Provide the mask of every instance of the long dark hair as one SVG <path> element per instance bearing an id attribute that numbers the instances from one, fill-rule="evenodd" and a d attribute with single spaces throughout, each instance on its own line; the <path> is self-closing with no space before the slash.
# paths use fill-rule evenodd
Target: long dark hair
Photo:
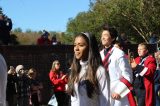
<path id="1" fill-rule="evenodd" d="M 87 93 L 88 97 L 92 98 L 93 93 L 98 93 L 99 89 L 96 73 L 97 73 L 97 70 L 100 65 L 102 65 L 101 56 L 100 58 L 99 50 L 96 38 L 94 37 L 96 36 L 94 36 L 89 33 L 82 33 L 78 34 L 75 38 L 79 36 L 83 37 L 87 42 L 88 46 L 88 55 L 87 53 L 88 57 L 88 67 L 85 77 L 85 81 L 83 81 L 86 86 Z M 80 61 L 76 59 L 75 56 L 74 56 L 71 68 L 71 73 L 69 78 L 68 87 L 68 88 L 67 92 L 73 96 L 74 96 L 75 92 L 74 85 L 75 82 L 80 83 L 80 79 L 78 78 L 80 71 L 81 67 L 79 62 Z"/>

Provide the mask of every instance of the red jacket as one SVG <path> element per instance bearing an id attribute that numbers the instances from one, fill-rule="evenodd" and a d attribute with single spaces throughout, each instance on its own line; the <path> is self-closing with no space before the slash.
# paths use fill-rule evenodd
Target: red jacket
<path id="1" fill-rule="evenodd" d="M 51 41 L 47 38 L 46 38 L 41 37 L 37 39 L 37 45 L 50 45 L 51 43 Z"/>
<path id="2" fill-rule="evenodd" d="M 62 72 L 59 76 L 59 74 L 54 72 L 54 71 L 51 70 L 49 74 L 50 81 L 51 81 L 54 87 L 54 92 L 65 91 L 65 86 L 67 82 L 67 78 L 61 79 L 64 74 Z"/>
<path id="3" fill-rule="evenodd" d="M 138 70 L 139 74 L 140 75 L 144 77 L 144 85 L 146 92 L 145 98 L 145 102 L 146 106 L 154 106 L 154 73 L 156 70 L 156 62 L 155 58 L 152 57 L 154 56 L 149 55 L 149 57 L 148 55 L 144 61 L 144 67 L 142 64 L 139 68 L 135 68 Z M 135 60 L 135 61 L 138 65 L 140 62 L 141 57 L 137 57 Z"/>

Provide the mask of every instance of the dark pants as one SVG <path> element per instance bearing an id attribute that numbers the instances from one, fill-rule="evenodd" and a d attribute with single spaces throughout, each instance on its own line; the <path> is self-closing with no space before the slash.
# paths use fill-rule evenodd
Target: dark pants
<path id="1" fill-rule="evenodd" d="M 29 106 L 29 97 L 25 96 L 27 97 L 24 97 L 18 98 L 18 106 Z"/>
<path id="2" fill-rule="evenodd" d="M 135 91 L 136 99 L 137 97 L 137 102 L 138 106 L 145 106 L 145 89 L 138 89 L 138 88 L 133 91 Z"/>
<path id="3" fill-rule="evenodd" d="M 71 106 L 71 96 L 67 94 L 67 98 L 66 99 L 67 105 L 65 106 Z"/>
<path id="4" fill-rule="evenodd" d="M 8 96 L 7 97 L 8 106 L 17 106 L 17 95 L 15 94 L 11 94 Z"/>
<path id="5" fill-rule="evenodd" d="M 155 84 L 154 88 L 155 86 L 155 106 L 160 106 L 160 96 L 158 96 L 158 91 L 160 91 L 160 84 Z"/>
<path id="6" fill-rule="evenodd" d="M 31 99 L 32 103 L 33 106 L 39 106 L 38 95 L 39 94 L 35 93 L 31 95 Z"/>
<path id="7" fill-rule="evenodd" d="M 57 100 L 58 104 L 58 106 L 66 106 L 67 102 L 67 96 L 65 92 L 55 92 L 55 96 Z"/>

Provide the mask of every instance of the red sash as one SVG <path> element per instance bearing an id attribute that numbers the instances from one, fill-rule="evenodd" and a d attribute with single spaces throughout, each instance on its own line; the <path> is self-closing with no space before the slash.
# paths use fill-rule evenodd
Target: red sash
<path id="1" fill-rule="evenodd" d="M 111 48 L 106 55 L 103 61 L 102 61 L 104 66 L 107 71 L 109 71 L 108 68 L 109 62 L 109 58 L 112 53 L 113 49 Z M 137 106 L 136 103 L 136 102 L 133 95 L 131 91 L 130 91 L 127 95 L 130 106 Z M 119 80 L 127 86 L 129 90 L 132 90 L 133 88 L 131 83 L 123 77 Z"/>
<path id="2" fill-rule="evenodd" d="M 131 91 L 127 94 L 127 95 L 129 102 L 130 106 L 137 106 L 135 99 Z M 120 79 L 121 82 L 125 84 L 128 88 L 130 90 L 134 89 L 133 88 L 131 83 L 123 77 Z"/>
<path id="3" fill-rule="evenodd" d="M 102 60 L 103 64 L 103 65 L 107 71 L 108 71 L 109 60 L 108 62 L 110 55 L 112 54 L 112 50 L 113 46 L 108 52 L 105 57 L 103 61 Z"/>

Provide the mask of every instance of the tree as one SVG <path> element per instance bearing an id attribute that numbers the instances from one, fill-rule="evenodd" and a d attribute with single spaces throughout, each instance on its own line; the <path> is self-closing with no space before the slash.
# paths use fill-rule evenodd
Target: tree
<path id="1" fill-rule="evenodd" d="M 131 0 L 90 0 L 91 5 L 90 9 L 86 12 L 82 12 L 77 15 L 74 19 L 72 17 L 69 21 L 67 25 L 67 32 L 71 32 L 74 34 L 78 32 L 85 31 L 89 31 L 97 35 L 98 39 L 101 27 L 104 23 L 108 23 L 117 28 L 119 33 L 120 32 L 124 32 L 129 36 L 131 40 L 134 40 L 134 42 L 140 42 L 144 41 L 147 43 L 152 33 L 154 32 L 158 34 L 160 33 L 160 28 L 159 30 L 160 24 L 160 16 L 159 18 L 160 9 L 159 4 L 160 6 L 160 1 L 158 0 Z"/>
<path id="2" fill-rule="evenodd" d="M 121 22 L 123 23 L 123 22 L 127 23 L 126 26 L 127 27 L 124 27 L 125 23 L 124 25 L 119 24 L 119 27 L 121 28 L 123 27 L 127 29 L 127 28 L 131 28 L 132 33 L 133 31 L 135 32 L 142 37 L 147 44 L 150 37 L 151 33 L 156 31 L 159 32 L 159 25 L 160 25 L 158 21 L 159 21 L 159 17 L 157 17 L 158 11 L 157 13 L 158 6 L 155 5 L 160 3 L 159 2 L 158 0 L 147 0 L 149 1 L 143 0 L 136 0 L 138 1 L 132 0 L 120 0 L 122 1 L 115 0 L 116 6 L 116 8 L 112 7 L 114 8 L 114 15 L 110 15 L 112 20 L 119 20 L 119 23 Z M 114 23 L 114 24 L 118 24 L 118 23 Z M 122 21 L 123 20 L 125 21 Z"/>
<path id="3" fill-rule="evenodd" d="M 73 43 L 73 38 L 72 34 L 66 33 L 62 33 L 60 39 L 61 37 L 61 43 L 63 44 L 72 45 Z"/>
<path id="4" fill-rule="evenodd" d="M 16 28 L 12 31 L 16 33 L 21 33 L 22 31 L 22 29 L 20 28 Z"/>
<path id="5" fill-rule="evenodd" d="M 28 29 L 24 32 L 29 33 L 31 33 L 34 32 L 30 29 Z"/>

